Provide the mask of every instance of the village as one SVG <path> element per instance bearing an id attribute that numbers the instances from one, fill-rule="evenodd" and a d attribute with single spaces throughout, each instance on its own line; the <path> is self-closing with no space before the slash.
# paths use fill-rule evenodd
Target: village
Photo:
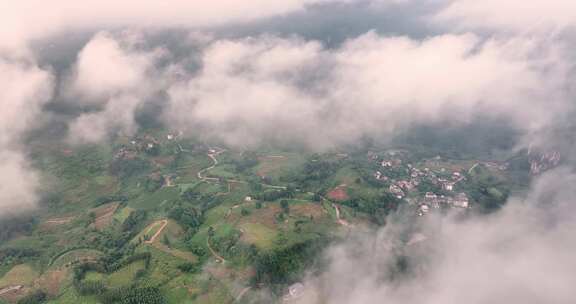
<path id="1" fill-rule="evenodd" d="M 399 200 L 404 200 L 410 204 L 417 207 L 417 215 L 422 216 L 434 209 L 456 208 L 461 209 L 470 208 L 470 201 L 467 194 L 462 191 L 458 191 L 457 185 L 467 179 L 461 171 L 451 171 L 446 168 L 441 168 L 437 171 L 423 166 L 417 166 L 410 163 L 405 164 L 400 156 L 395 152 L 387 153 L 385 158 L 381 160 L 373 154 L 369 154 L 369 159 L 378 163 L 379 169 L 374 172 L 373 177 L 387 187 L 388 192 L 392 194 Z M 394 175 L 394 178 L 389 175 Z"/>

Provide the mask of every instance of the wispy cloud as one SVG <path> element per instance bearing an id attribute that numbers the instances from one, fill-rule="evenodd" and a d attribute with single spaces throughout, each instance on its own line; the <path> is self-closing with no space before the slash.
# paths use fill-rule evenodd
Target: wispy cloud
<path id="1" fill-rule="evenodd" d="M 0 102 L 2 110 L 0 116 L 0 215 L 7 213 L 16 213 L 23 210 L 28 210 L 35 206 L 37 191 L 39 184 L 37 173 L 32 169 L 25 156 L 21 140 L 25 133 L 34 125 L 41 114 L 41 107 L 50 100 L 52 92 L 52 75 L 47 71 L 37 68 L 32 62 L 8 62 L 0 58 Z"/>
<path id="2" fill-rule="evenodd" d="M 418 223 L 411 223 L 405 218 L 390 221 L 389 225 L 378 232 L 355 235 L 350 240 L 329 250 L 327 255 L 330 261 L 328 269 L 319 276 L 308 279 L 305 297 L 295 303 L 304 304 L 329 303 L 339 304 L 376 303 L 473 303 L 570 303 L 574 301 L 572 285 L 576 279 L 576 265 L 572 257 L 576 252 L 576 242 L 571 235 L 575 227 L 573 196 L 575 190 L 570 186 L 576 179 L 573 173 L 562 169 L 543 176 L 537 181 L 526 200 L 512 199 L 504 209 L 490 216 L 454 217 L 428 217 Z M 411 244 L 407 241 L 416 233 L 426 236 L 426 240 Z M 401 273 L 399 265 L 401 259 L 403 264 L 402 268 L 408 273 Z"/>

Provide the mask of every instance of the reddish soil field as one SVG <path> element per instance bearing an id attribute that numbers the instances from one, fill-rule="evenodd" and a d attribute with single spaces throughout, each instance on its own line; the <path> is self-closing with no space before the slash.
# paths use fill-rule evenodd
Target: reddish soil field
<path id="1" fill-rule="evenodd" d="M 119 204 L 117 203 L 113 203 L 97 208 L 94 211 L 96 215 L 96 220 L 95 218 L 94 224 L 95 228 L 100 230 L 106 228 L 111 222 L 114 214 Z"/>
<path id="2" fill-rule="evenodd" d="M 54 296 L 58 295 L 61 286 L 66 279 L 68 274 L 66 269 L 61 270 L 56 270 L 50 271 L 46 273 L 37 281 L 37 285 L 51 295 Z"/>
<path id="3" fill-rule="evenodd" d="M 23 297 L 29 292 L 32 290 L 28 287 L 23 287 L 25 288 L 4 293 L 0 295 L 0 299 L 6 301 L 10 303 L 16 303 L 19 299 Z"/>
<path id="4" fill-rule="evenodd" d="M 331 190 L 327 195 L 327 197 L 332 200 L 339 201 L 343 201 L 348 199 L 349 197 L 345 189 L 345 187 L 339 186 Z"/>

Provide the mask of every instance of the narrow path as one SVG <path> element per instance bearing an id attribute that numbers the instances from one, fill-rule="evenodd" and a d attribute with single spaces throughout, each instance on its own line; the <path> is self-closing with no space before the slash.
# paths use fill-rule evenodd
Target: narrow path
<path id="1" fill-rule="evenodd" d="M 270 185 L 262 183 L 261 184 L 262 186 L 274 189 L 278 189 L 285 190 L 288 188 L 285 186 L 278 186 Z"/>
<path id="2" fill-rule="evenodd" d="M 66 224 L 70 222 L 74 219 L 75 219 L 75 216 L 71 216 L 71 217 L 60 218 L 50 219 L 45 221 L 44 223 L 47 224 L 52 224 L 59 225 Z"/>
<path id="3" fill-rule="evenodd" d="M 218 260 L 216 261 L 218 261 L 222 263 L 227 261 L 217 253 L 212 247 L 210 243 L 210 237 L 207 237 L 207 246 L 212 255 Z"/>
<path id="4" fill-rule="evenodd" d="M 258 183 L 264 187 L 275 189 L 285 190 L 288 188 L 285 186 L 279 186 L 271 185 L 263 183 Z M 232 179 L 229 179 L 226 181 L 231 182 L 245 184 L 249 183 L 248 182 L 239 180 Z"/>
<path id="5" fill-rule="evenodd" d="M 159 230 L 148 240 L 143 243 L 147 244 L 152 244 L 155 240 L 162 232 L 167 225 L 168 224 L 168 220 L 162 220 L 161 222 L 163 223 Z M 153 228 L 151 226 L 151 228 L 149 230 Z M 158 223 L 157 221 L 156 223 Z"/>
<path id="6" fill-rule="evenodd" d="M 332 204 L 336 212 L 337 220 L 339 224 L 344 226 L 349 227 L 350 225 L 347 221 L 341 218 L 341 215 L 339 206 L 333 203 Z"/>
<path id="7" fill-rule="evenodd" d="M 336 204 L 330 200 L 325 197 L 321 195 L 320 196 L 321 200 L 325 201 L 331 204 L 331 206 L 335 209 L 337 220 L 338 223 L 343 226 L 349 227 L 353 226 L 352 225 L 342 218 L 341 215 L 340 207 Z M 309 192 L 307 193 L 312 195 L 315 193 Z"/>
<path id="8" fill-rule="evenodd" d="M 6 294 L 11 292 L 14 291 L 18 291 L 22 289 L 24 287 L 21 285 L 14 285 L 16 286 L 11 286 L 1 289 L 0 290 L 0 295 Z"/>
<path id="9" fill-rule="evenodd" d="M 226 150 L 220 150 L 214 153 L 208 153 L 207 156 L 212 160 L 213 164 L 210 166 L 201 170 L 197 173 L 197 177 L 202 180 L 206 181 L 207 180 L 218 180 L 218 178 L 213 178 L 207 177 L 202 175 L 202 173 L 207 172 L 215 167 L 219 163 L 216 157 L 218 155 L 224 152 Z"/>
<path id="10" fill-rule="evenodd" d="M 233 210 L 234 209 L 239 208 L 243 203 L 239 204 L 233 206 L 229 208 L 225 216 L 224 217 L 225 219 L 229 217 L 231 214 Z"/>
<path id="11" fill-rule="evenodd" d="M 251 288 L 252 287 L 247 287 L 243 289 L 236 298 L 235 301 L 235 302 L 239 302 L 243 297 Z"/>
<path id="12" fill-rule="evenodd" d="M 268 156 L 264 156 L 264 158 L 278 158 L 282 159 L 286 158 L 286 156 L 280 155 L 266 155 Z"/>
<path id="13" fill-rule="evenodd" d="M 468 174 L 472 174 L 470 173 L 481 163 L 476 163 L 468 170 Z"/>
<path id="14" fill-rule="evenodd" d="M 210 170 L 216 167 L 220 163 L 216 157 L 227 150 L 217 148 L 213 150 L 219 149 L 213 153 L 207 153 L 207 156 L 212 160 L 213 164 L 208 167 L 201 169 L 197 174 L 198 178 L 203 181 L 219 181 L 220 179 L 218 178 L 205 176 L 204 173 L 206 173 Z M 286 190 L 288 188 L 285 186 L 277 186 L 260 183 L 263 187 L 274 189 Z M 245 184 L 248 182 L 234 179 L 228 179 L 225 181 L 229 183 L 231 182 Z"/>

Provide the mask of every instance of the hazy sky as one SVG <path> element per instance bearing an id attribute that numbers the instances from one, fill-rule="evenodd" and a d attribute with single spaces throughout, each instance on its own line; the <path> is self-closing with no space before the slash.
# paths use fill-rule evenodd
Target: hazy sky
<path id="1" fill-rule="evenodd" d="M 264 142 L 295 144 L 319 151 L 352 143 L 366 136 L 384 140 L 415 124 L 466 125 L 479 115 L 507 120 L 523 134 L 523 145 L 559 143 L 553 132 L 571 126 L 574 109 L 574 28 L 576 24 L 576 2 L 572 0 L 230 0 L 196 1 L 171 0 L 125 1 L 22 0 L 0 1 L 0 213 L 34 207 L 42 180 L 30 164 L 23 141 L 27 133 L 45 119 L 44 105 L 53 101 L 97 109 L 71 118 L 66 141 L 81 144 L 104 141 L 117 132 L 131 134 L 139 130 L 134 116 L 146 103 L 161 100 L 163 110 L 158 118 L 170 127 L 239 147 L 255 147 Z M 445 219 L 439 241 L 432 245 L 439 256 L 426 257 L 434 263 L 424 274 L 396 287 L 377 280 L 383 270 L 360 263 L 364 256 L 346 255 L 346 244 L 331 251 L 334 262 L 326 275 L 309 279 L 321 297 L 328 297 L 330 303 L 379 303 L 385 299 L 395 303 L 573 303 L 574 297 L 565 283 L 576 284 L 573 257 L 576 252 L 575 239 L 568 236 L 575 219 L 563 215 L 571 212 L 573 174 L 561 170 L 544 177 L 532 190 L 531 206 L 515 201 L 493 217 L 460 223 Z M 368 242 L 382 242 L 383 250 L 395 236 L 392 226 L 371 236 L 364 236 Z M 557 193 L 555 202 L 548 202 L 540 193 Z M 383 252 L 377 262 L 385 266 L 388 257 Z M 535 203 L 554 206 L 544 211 Z M 334 288 L 342 286 L 346 296 Z M 80 37 L 72 43 L 67 37 Z M 563 180 L 559 188 L 553 181 Z"/>

